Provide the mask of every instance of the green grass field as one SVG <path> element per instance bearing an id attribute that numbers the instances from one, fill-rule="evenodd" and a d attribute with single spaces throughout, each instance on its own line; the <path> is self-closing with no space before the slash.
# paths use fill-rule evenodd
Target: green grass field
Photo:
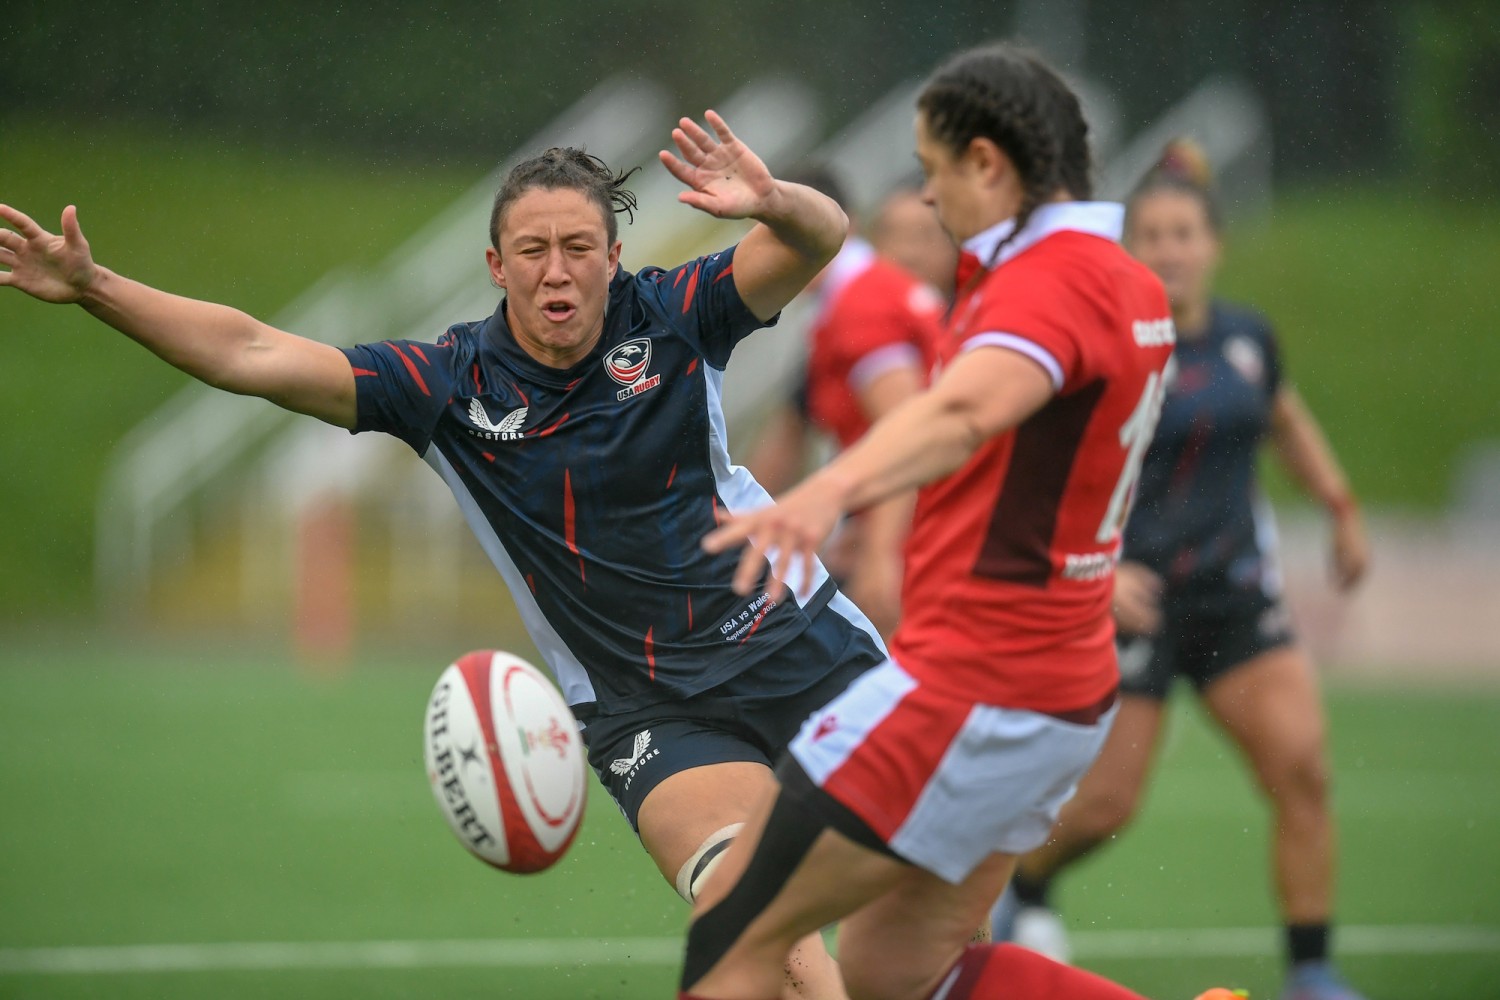
<path id="1" fill-rule="evenodd" d="M 57 644 L 0 651 L 0 998 L 362 997 L 662 998 L 672 995 L 683 908 L 649 863 L 611 803 L 597 789 L 575 848 L 556 869 L 530 878 L 492 872 L 467 856 L 445 829 L 424 783 L 419 736 L 422 706 L 446 651 L 410 663 L 366 659 L 343 678 L 304 675 L 274 657 L 229 653 L 146 652 L 98 639 L 63 653 Z M 1343 847 L 1342 906 L 1348 972 L 1377 1000 L 1494 997 L 1500 987 L 1500 692 L 1343 689 L 1330 694 Z M 1249 986 L 1257 998 L 1274 998 L 1280 969 L 1264 870 L 1264 818 L 1236 761 L 1186 707 L 1175 719 L 1155 790 L 1135 831 L 1064 884 L 1061 902 L 1079 935 L 1080 960 L 1157 998 L 1184 998 L 1215 982 Z M 1423 935 L 1381 929 L 1427 927 Z M 244 942 L 286 945 L 252 951 Z M 353 943 L 340 952 L 317 943 Z"/>

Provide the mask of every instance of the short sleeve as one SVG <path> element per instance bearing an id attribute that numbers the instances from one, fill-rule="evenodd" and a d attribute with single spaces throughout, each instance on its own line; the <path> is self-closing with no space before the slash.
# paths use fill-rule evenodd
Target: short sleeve
<path id="1" fill-rule="evenodd" d="M 454 349 L 450 333 L 434 344 L 407 340 L 379 342 L 342 349 L 354 371 L 357 401 L 357 421 L 354 432 L 379 431 L 401 438 L 419 454 L 426 452 L 438 422 L 452 394 L 453 380 L 452 356 Z"/>
<path id="2" fill-rule="evenodd" d="M 840 367 L 847 371 L 848 389 L 860 393 L 885 372 L 897 367 L 911 367 L 923 370 L 929 364 L 940 331 L 941 301 L 935 292 L 917 283 L 885 282 L 868 289 L 834 319 L 829 331 L 837 338 L 836 354 Z"/>
<path id="3" fill-rule="evenodd" d="M 1059 392 L 1067 392 L 1095 378 L 1095 362 L 1079 332 L 1089 327 L 1078 292 L 1050 273 L 1034 268 L 1023 276 L 1019 268 L 998 270 L 983 289 L 984 305 L 968 327 L 961 350 L 992 344 L 1008 347 L 1033 358 L 1047 370 Z"/>
<path id="4" fill-rule="evenodd" d="M 755 330 L 775 324 L 779 316 L 764 322 L 753 314 L 739 295 L 733 276 L 735 246 L 720 252 L 695 259 L 670 270 L 646 268 L 637 275 L 643 297 L 654 302 L 670 324 L 698 348 L 709 363 L 720 369 L 724 368 L 735 345 Z"/>

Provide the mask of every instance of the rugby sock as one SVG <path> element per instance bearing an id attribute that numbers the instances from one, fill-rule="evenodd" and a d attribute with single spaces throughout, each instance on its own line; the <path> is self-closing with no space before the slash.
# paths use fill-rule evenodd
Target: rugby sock
<path id="1" fill-rule="evenodd" d="M 1018 903 L 1023 906 L 1050 908 L 1048 898 L 1051 882 L 1051 877 L 1032 878 L 1026 875 L 1018 869 L 1013 878 L 1012 885 Z"/>
<path id="2" fill-rule="evenodd" d="M 970 945 L 927 1000 L 1146 1000 L 1138 994 L 1099 976 L 1055 961 L 1016 945 Z"/>
<path id="3" fill-rule="evenodd" d="M 1327 959 L 1329 950 L 1330 926 L 1326 921 L 1321 923 L 1291 924 L 1286 925 L 1286 941 L 1289 963 L 1295 965 L 1310 961 L 1323 961 Z"/>

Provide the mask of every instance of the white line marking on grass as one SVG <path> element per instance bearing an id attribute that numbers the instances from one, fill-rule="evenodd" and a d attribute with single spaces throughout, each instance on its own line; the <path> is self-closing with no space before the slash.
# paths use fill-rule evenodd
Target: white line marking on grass
<path id="1" fill-rule="evenodd" d="M 609 939 L 565 938 L 540 939 L 328 942 L 246 942 L 0 949 L 0 974 L 54 975 L 380 968 L 503 967 L 573 967 L 581 965 L 674 965 L 682 959 L 682 940 L 676 936 Z M 1086 959 L 1271 956 L 1279 953 L 1281 933 L 1274 928 L 1247 928 L 1079 931 L 1072 938 L 1078 957 Z M 1500 953 L 1500 926 L 1340 926 L 1337 931 L 1340 954 L 1406 954 L 1415 955 Z"/>

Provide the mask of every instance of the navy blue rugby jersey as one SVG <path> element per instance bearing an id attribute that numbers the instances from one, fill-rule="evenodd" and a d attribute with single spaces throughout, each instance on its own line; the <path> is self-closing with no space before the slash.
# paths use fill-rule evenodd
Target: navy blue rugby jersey
<path id="1" fill-rule="evenodd" d="M 621 269 L 611 284 L 601 341 L 586 359 L 565 370 L 542 365 L 520 349 L 507 325 L 503 305 L 486 320 L 454 325 L 434 344 L 396 340 L 346 349 L 356 377 L 359 431 L 384 431 L 404 440 L 449 484 L 470 527 L 513 594 L 531 636 L 571 704 L 602 713 L 620 712 L 701 692 L 745 670 L 799 634 L 831 599 L 846 618 L 868 625 L 820 567 L 778 606 L 763 594 L 742 598 L 729 587 L 739 553 L 707 555 L 699 543 L 723 514 L 765 505 L 770 498 L 745 469 L 730 464 L 721 399 L 722 372 L 736 343 L 764 324 L 747 309 L 734 286 L 732 248 L 669 270 L 649 267 L 634 275 Z M 804 687 L 813 676 L 772 680 Z"/>
<path id="2" fill-rule="evenodd" d="M 1143 462 L 1135 505 L 1125 533 L 1123 557 L 1144 563 L 1164 577 L 1170 590 L 1188 598 L 1181 588 L 1190 585 L 1199 597 L 1255 586 L 1273 595 L 1280 589 L 1274 561 L 1274 529 L 1256 482 L 1257 451 L 1269 428 L 1272 403 L 1282 381 L 1276 340 L 1266 319 L 1252 310 L 1216 301 L 1211 305 L 1209 326 L 1202 336 L 1190 339 L 1179 337 L 1168 369 L 1165 401 L 1155 435 Z"/>

